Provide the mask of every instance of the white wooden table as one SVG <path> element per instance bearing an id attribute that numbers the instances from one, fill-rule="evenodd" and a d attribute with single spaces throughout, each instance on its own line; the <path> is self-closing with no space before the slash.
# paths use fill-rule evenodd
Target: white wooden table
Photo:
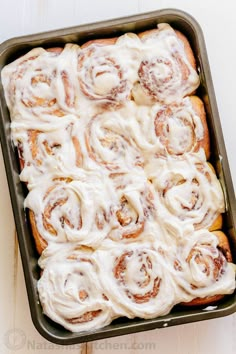
<path id="1" fill-rule="evenodd" d="M 224 353 L 231 354 L 236 353 L 236 314 L 224 318 L 145 332 L 79 345 L 64 347 L 49 343 L 38 334 L 31 321 L 17 241 L 15 235 L 15 229 L 3 161 L 0 152 L 0 189 L 1 193 L 0 202 L 0 269 L 1 281 L 0 304 L 0 354 L 20 353 L 88 353 L 93 354 L 103 353 L 130 354 L 134 353 L 161 354 L 220 354 Z M 197 19 L 204 31 L 224 136 L 234 184 L 236 186 L 236 139 L 234 135 L 236 130 L 236 23 L 235 19 L 236 5 L 235 0 L 225 0 L 219 4 L 216 0 L 193 1 L 187 0 L 64 0 L 0 0 L 0 42 L 15 36 L 64 27 L 90 22 L 171 7 L 177 7 L 190 13 Z"/>

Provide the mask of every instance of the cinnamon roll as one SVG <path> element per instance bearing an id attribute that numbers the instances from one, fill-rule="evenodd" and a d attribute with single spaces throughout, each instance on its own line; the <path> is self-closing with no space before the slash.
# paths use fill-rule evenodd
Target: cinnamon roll
<path id="1" fill-rule="evenodd" d="M 83 173 L 81 173 L 80 179 L 75 180 L 70 177 L 58 177 L 50 178 L 31 190 L 25 200 L 25 207 L 29 209 L 29 216 L 31 223 L 32 231 L 39 254 L 44 250 L 48 243 L 53 243 L 76 242 L 84 245 L 96 247 L 107 234 L 109 231 L 112 223 L 109 223 L 110 211 L 109 201 L 112 200 L 108 185 L 103 184 L 99 177 L 93 176 Z"/>
<path id="2" fill-rule="evenodd" d="M 185 227 L 192 228 L 196 230 L 203 228 L 208 228 L 212 230 L 214 228 L 220 229 L 222 219 L 220 214 L 224 212 L 225 208 L 223 192 L 214 170 L 209 164 L 202 160 L 195 154 L 189 154 L 183 159 L 175 159 L 171 157 L 155 159 L 145 168 L 150 181 L 152 182 L 155 188 L 159 207 L 159 216 L 169 231 L 175 235 L 183 235 Z"/>
<path id="3" fill-rule="evenodd" d="M 115 241 L 124 242 L 129 242 L 140 241 L 145 238 L 146 242 L 150 237 L 147 237 L 147 233 L 144 233 L 144 230 L 151 230 L 151 227 L 154 223 L 156 212 L 156 208 L 154 200 L 154 191 L 151 185 L 142 174 L 126 173 L 113 173 L 109 176 L 114 184 L 114 189 L 117 199 L 116 203 L 112 207 L 111 212 L 114 218 L 114 223 L 112 228 L 108 235 L 109 238 Z M 157 227 L 155 226 L 157 234 L 158 232 Z"/>
<path id="4" fill-rule="evenodd" d="M 129 169 L 137 167 L 138 169 L 143 166 L 143 160 L 141 154 L 134 141 L 130 136 L 127 126 L 118 110 L 115 112 L 106 112 L 102 114 L 99 114 L 92 118 L 89 122 L 86 129 L 85 136 L 86 145 L 89 157 L 93 161 L 95 161 L 97 165 L 109 170 L 123 171 Z"/>
<path id="5" fill-rule="evenodd" d="M 133 243 L 126 246 L 120 245 L 120 247 L 109 247 L 109 251 L 105 249 L 98 249 L 95 255 L 98 264 L 100 279 L 109 299 L 113 302 L 113 307 L 117 313 L 122 312 L 124 316 L 131 318 L 135 317 L 152 318 L 168 313 L 176 302 L 175 293 L 175 285 L 171 276 L 166 269 L 165 263 L 160 252 L 154 250 L 148 244 L 142 243 L 141 244 Z"/>
<path id="6" fill-rule="evenodd" d="M 72 332 L 81 332 L 96 329 L 108 325 L 116 316 L 112 308 L 112 304 L 102 288 L 97 273 L 97 266 L 93 259 L 92 250 L 88 248 L 68 245 L 62 248 L 55 253 L 55 247 L 52 252 L 53 245 L 51 245 L 50 249 L 44 252 L 39 262 L 43 270 L 42 275 L 38 282 L 37 286 L 40 300 L 44 313 L 54 321 Z M 47 257 L 47 253 L 54 253 L 49 262 L 44 262 Z"/>
<path id="7" fill-rule="evenodd" d="M 132 93 L 135 100 L 138 104 L 148 103 L 152 104 L 154 100 L 169 104 L 180 100 L 187 95 L 194 93 L 199 84 L 199 78 L 197 74 L 195 61 L 193 53 L 188 41 L 184 35 L 174 30 L 167 24 L 159 24 L 157 29 L 144 32 L 139 34 L 144 46 L 144 54 L 138 72 L 139 80 L 134 87 Z"/>
<path id="8" fill-rule="evenodd" d="M 93 40 L 84 44 L 78 58 L 78 75 L 79 85 L 82 92 L 89 100 L 96 101 L 106 106 L 120 104 L 129 98 L 131 89 L 131 84 L 128 77 L 127 69 L 120 57 L 118 52 L 119 48 L 116 44 L 117 38 L 110 38 L 112 39 Z"/>
<path id="9" fill-rule="evenodd" d="M 232 263 L 232 258 L 228 240 L 225 234 L 221 231 L 209 232 L 206 230 L 199 230 L 190 236 L 177 250 L 177 258 L 174 264 L 175 271 L 174 275 L 177 282 L 183 291 L 183 304 L 187 306 L 204 305 L 213 303 L 221 299 L 226 294 L 231 294 L 235 288 L 235 267 Z"/>
<path id="10" fill-rule="evenodd" d="M 79 140 L 77 134 L 76 122 L 61 121 L 60 123 L 51 127 L 48 131 L 29 129 L 24 129 L 16 123 L 12 128 L 12 136 L 18 151 L 21 172 L 20 177 L 21 181 L 28 182 L 28 188 L 31 189 L 31 185 L 34 185 L 36 181 L 42 179 L 50 173 L 51 174 L 63 173 L 67 174 L 74 171 L 81 167 L 83 158 Z"/>
<path id="11" fill-rule="evenodd" d="M 162 106 L 157 112 L 154 123 L 156 134 L 168 154 L 173 155 L 182 155 L 189 152 L 198 152 L 200 148 L 204 149 L 207 160 L 210 155 L 209 133 L 206 121 L 206 116 L 203 103 L 196 95 L 184 98 L 180 103 L 174 103 L 176 104 Z"/>
<path id="12" fill-rule="evenodd" d="M 77 58 L 78 46 L 69 44 L 62 48 L 52 48 L 48 50 L 41 48 L 36 48 L 14 62 L 5 67 L 2 72 L 2 78 L 5 89 L 5 95 L 7 103 L 11 113 L 12 120 L 29 121 L 32 127 L 35 119 L 45 122 L 52 122 L 68 114 L 75 113 L 75 85 L 73 71 L 73 61 Z M 67 64 L 65 69 L 65 59 Z"/>

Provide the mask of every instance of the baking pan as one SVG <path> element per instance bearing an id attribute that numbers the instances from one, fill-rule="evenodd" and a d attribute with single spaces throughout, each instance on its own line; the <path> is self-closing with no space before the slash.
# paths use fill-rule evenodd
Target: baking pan
<path id="1" fill-rule="evenodd" d="M 10 39 L 0 45 L 0 69 L 34 47 L 40 46 L 46 47 L 61 46 L 69 42 L 81 44 L 91 39 L 118 36 L 126 32 L 139 32 L 156 27 L 158 23 L 165 22 L 184 33 L 189 40 L 197 62 L 197 67 L 200 75 L 201 83 L 197 93 L 204 101 L 207 114 L 207 120 L 210 133 L 212 150 L 211 161 L 215 167 L 224 191 L 226 203 L 226 212 L 224 216 L 224 231 L 229 236 L 234 262 L 236 264 L 236 209 L 235 198 L 225 147 L 215 97 L 203 35 L 198 23 L 189 15 L 181 11 L 173 9 L 167 9 L 133 16 L 58 30 L 27 36 Z M 149 320 L 137 319 L 131 320 L 124 318 L 119 318 L 104 328 L 84 333 L 73 333 L 69 332 L 43 315 L 37 292 L 36 285 L 40 275 L 40 269 L 37 264 L 38 257 L 30 231 L 30 226 L 23 207 L 23 202 L 28 190 L 19 179 L 19 167 L 17 153 L 11 140 L 10 127 L 10 118 L 3 92 L 2 84 L 0 81 L 0 107 L 1 111 L 0 124 L 0 134 L 6 171 L 18 238 L 28 296 L 32 319 L 35 326 L 42 336 L 54 343 L 65 345 L 73 344 L 147 330 L 197 321 L 228 315 L 236 311 L 236 294 L 227 296 L 216 306 L 207 308 L 211 311 L 201 308 L 182 308 L 178 305 L 172 309 L 171 313 L 165 316 Z"/>

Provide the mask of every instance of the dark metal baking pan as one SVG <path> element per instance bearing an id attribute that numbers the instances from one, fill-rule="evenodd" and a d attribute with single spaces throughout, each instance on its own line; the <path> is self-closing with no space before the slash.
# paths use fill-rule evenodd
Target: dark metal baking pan
<path id="1" fill-rule="evenodd" d="M 212 150 L 211 161 L 215 167 L 224 190 L 227 206 L 227 210 L 224 216 L 224 231 L 229 235 L 234 261 L 236 263 L 236 210 L 235 197 L 223 138 L 210 71 L 203 35 L 198 23 L 189 15 L 179 10 L 169 9 L 159 11 L 75 27 L 11 39 L 1 44 L 0 49 L 0 69 L 34 47 L 41 46 L 45 48 L 61 45 L 70 42 L 81 44 L 91 39 L 97 38 L 118 36 L 126 32 L 138 32 L 157 27 L 157 23 L 166 22 L 185 34 L 189 40 L 195 55 L 198 69 L 200 73 L 201 83 L 197 93 L 204 101 L 207 113 L 207 119 L 210 132 Z M 148 320 L 137 319 L 131 320 L 120 318 L 104 328 L 85 333 L 70 333 L 43 315 L 41 306 L 39 302 L 36 286 L 37 281 L 40 275 L 40 270 L 37 264 L 38 256 L 30 232 L 30 227 L 23 206 L 23 202 L 27 192 L 26 187 L 19 181 L 19 168 L 17 155 L 11 140 L 10 127 L 10 118 L 3 92 L 3 88 L 0 81 L 0 102 L 1 106 L 0 129 L 0 134 L 5 165 L 18 237 L 32 319 L 35 326 L 42 336 L 52 342 L 65 345 L 78 343 L 147 330 L 197 321 L 228 315 L 236 311 L 236 294 L 226 296 L 211 312 L 200 308 L 187 308 L 176 307 L 166 316 Z"/>

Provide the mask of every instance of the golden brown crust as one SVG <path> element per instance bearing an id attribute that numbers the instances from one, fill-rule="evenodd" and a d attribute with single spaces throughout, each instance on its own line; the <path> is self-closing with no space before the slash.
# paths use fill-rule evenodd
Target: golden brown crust
<path id="1" fill-rule="evenodd" d="M 60 54 L 63 50 L 63 48 L 61 47 L 52 47 L 54 48 L 50 48 L 46 49 L 46 51 L 55 53 Z"/>
<path id="2" fill-rule="evenodd" d="M 219 214 L 213 222 L 209 227 L 208 230 L 211 232 L 218 230 L 221 230 L 223 226 L 223 219 L 222 214 Z M 207 162 L 207 163 L 209 167 L 212 171 L 215 175 L 216 173 L 215 168 L 213 166 L 210 162 Z"/>
<path id="3" fill-rule="evenodd" d="M 213 296 L 202 298 L 196 298 L 189 302 L 184 302 L 180 304 L 183 306 L 188 307 L 192 307 L 208 305 L 213 305 L 217 302 L 223 298 L 224 298 L 225 295 L 213 295 Z"/>
<path id="4" fill-rule="evenodd" d="M 232 262 L 232 256 L 228 239 L 226 235 L 221 231 L 214 231 L 213 234 L 217 237 L 219 242 L 217 247 L 223 254 L 227 261 L 228 262 Z M 203 298 L 196 298 L 189 302 L 185 302 L 181 303 L 181 305 L 189 307 L 195 306 L 212 305 L 222 299 L 225 295 L 219 294 L 218 295 L 214 295 Z"/>
<path id="5" fill-rule="evenodd" d="M 180 39 L 184 46 L 185 53 L 190 64 L 193 68 L 195 71 L 196 69 L 196 63 L 193 51 L 187 38 L 180 32 L 176 30 L 175 31 L 175 32 L 178 38 Z M 189 95 L 192 95 L 196 93 L 196 90 L 195 90 Z"/>
<path id="6" fill-rule="evenodd" d="M 116 37 L 112 38 L 108 38 L 100 39 L 91 40 L 85 43 L 81 46 L 81 49 L 83 49 L 91 45 L 92 45 L 96 44 L 101 46 L 110 45 L 114 45 L 116 42 L 118 38 Z"/>
<path id="7" fill-rule="evenodd" d="M 208 229 L 208 230 L 212 232 L 218 230 L 222 229 L 223 223 L 223 219 L 222 214 L 219 214 Z"/>
<path id="8" fill-rule="evenodd" d="M 193 51 L 188 40 L 184 34 L 177 30 L 175 30 L 175 32 L 177 36 L 182 42 L 183 43 L 185 52 L 188 60 L 192 67 L 196 70 L 196 63 Z"/>
<path id="9" fill-rule="evenodd" d="M 200 142 L 199 145 L 200 148 L 201 146 L 204 150 L 206 155 L 206 159 L 208 160 L 210 156 L 210 143 L 209 132 L 206 119 L 206 115 L 203 102 L 202 101 L 199 97 L 195 96 L 190 96 L 189 98 L 191 102 L 193 109 L 196 113 L 199 118 L 200 118 L 203 128 L 203 137 Z"/>
<path id="10" fill-rule="evenodd" d="M 207 162 L 208 167 L 211 169 L 214 174 L 216 174 L 216 172 L 214 166 L 209 162 Z"/>
<path id="11" fill-rule="evenodd" d="M 34 212 L 31 210 L 29 210 L 29 219 L 30 221 L 32 234 L 34 238 L 37 251 L 38 251 L 39 255 L 41 255 L 43 251 L 47 246 L 48 245 L 45 239 L 44 240 L 38 231 L 38 230 L 35 218 Z"/>

